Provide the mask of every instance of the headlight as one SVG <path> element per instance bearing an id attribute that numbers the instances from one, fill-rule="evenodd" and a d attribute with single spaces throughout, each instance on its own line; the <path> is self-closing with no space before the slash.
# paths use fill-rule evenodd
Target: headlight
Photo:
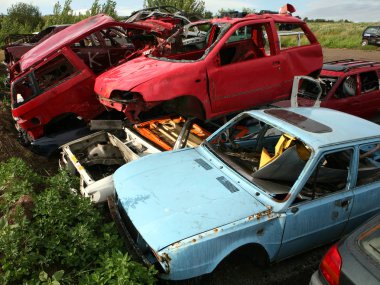
<path id="1" fill-rule="evenodd" d="M 111 100 L 122 103 L 132 103 L 136 102 L 141 101 L 142 97 L 140 93 L 128 91 L 115 90 L 111 92 L 110 99 Z"/>

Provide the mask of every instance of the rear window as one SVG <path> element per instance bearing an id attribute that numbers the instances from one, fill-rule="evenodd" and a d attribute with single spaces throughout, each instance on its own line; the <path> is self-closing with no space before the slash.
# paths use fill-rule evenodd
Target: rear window
<path id="1" fill-rule="evenodd" d="M 309 39 L 300 25 L 296 23 L 278 23 L 276 24 L 277 32 L 279 37 L 279 41 L 281 50 L 301 46 L 310 45 L 311 43 L 310 39 Z"/>
<path id="2" fill-rule="evenodd" d="M 380 34 L 380 27 L 370 27 L 366 29 L 364 33 L 373 34 Z"/>

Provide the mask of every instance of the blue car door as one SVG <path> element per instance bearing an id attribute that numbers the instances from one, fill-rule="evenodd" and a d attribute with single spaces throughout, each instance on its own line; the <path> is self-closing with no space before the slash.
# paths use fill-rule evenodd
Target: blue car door
<path id="1" fill-rule="evenodd" d="M 282 259 L 339 238 L 343 233 L 348 221 L 353 202 L 353 194 L 350 188 L 352 173 L 352 165 L 353 149 L 346 149 L 333 152 L 328 152 L 321 156 L 314 165 L 312 170 L 307 172 L 309 176 L 303 179 L 304 182 L 292 204 L 286 212 L 286 216 L 285 227 L 281 246 L 278 254 L 277 259 Z"/>
<path id="2" fill-rule="evenodd" d="M 357 160 L 358 169 L 356 183 L 355 187 L 353 189 L 354 201 L 348 225 L 346 232 L 349 232 L 380 211 L 380 141 L 367 144 L 363 144 L 359 146 L 359 155 Z"/>

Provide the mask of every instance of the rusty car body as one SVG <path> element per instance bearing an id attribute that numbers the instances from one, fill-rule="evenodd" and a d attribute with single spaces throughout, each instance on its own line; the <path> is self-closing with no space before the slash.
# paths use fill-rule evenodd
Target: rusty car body
<path id="1" fill-rule="evenodd" d="M 215 130 L 216 128 L 209 125 L 206 131 L 205 126 L 201 126 L 193 119 L 186 120 L 179 116 L 167 116 L 154 119 L 151 119 L 141 123 L 132 125 L 125 125 L 120 121 L 90 121 L 91 130 L 101 129 L 102 131 L 79 138 L 66 144 L 61 147 L 61 152 L 60 167 L 67 170 L 70 174 L 78 174 L 80 179 L 79 190 L 82 196 L 89 197 L 93 203 L 101 203 L 106 201 L 109 195 L 112 195 L 114 190 L 112 175 L 116 169 L 123 165 L 146 155 L 174 149 L 197 146 L 211 134 L 208 130 Z"/>
<path id="2" fill-rule="evenodd" d="M 107 107 L 122 111 L 130 121 L 139 121 L 139 115 L 156 107 L 165 110 L 172 110 L 184 116 L 195 116 L 199 118 L 207 119 L 265 104 L 289 97 L 294 75 L 317 75 L 322 67 L 322 52 L 321 47 L 314 35 L 303 21 L 289 15 L 276 15 L 270 14 L 258 15 L 254 14 L 241 18 L 226 18 L 207 20 L 191 23 L 180 29 L 145 55 L 125 63 L 102 74 L 96 79 L 95 90 L 101 103 Z M 288 35 L 296 37 L 303 35 L 301 40 L 290 40 L 279 42 L 280 25 L 291 24 L 295 33 Z"/>
<path id="3" fill-rule="evenodd" d="M 380 62 L 349 59 L 334 61 L 325 63 L 317 82 L 311 78 L 293 84 L 293 89 L 291 99 L 283 101 L 277 102 L 274 105 L 281 107 L 288 107 L 292 105 L 292 101 L 299 106 L 312 106 L 316 104 L 322 107 L 334 109 L 364 118 L 369 119 L 374 119 L 379 115 L 380 105 Z"/>
<path id="4" fill-rule="evenodd" d="M 118 169 L 114 174 L 115 195 L 108 199 L 112 215 L 137 255 L 147 264 L 154 264 L 160 272 L 160 278 L 171 280 L 186 280 L 210 273 L 230 254 L 241 251 L 260 262 L 277 261 L 337 239 L 380 210 L 380 165 L 379 160 L 380 126 L 352 115 L 325 108 L 276 108 L 244 112 L 219 129 L 198 147 L 153 154 L 127 164 Z"/>
<path id="5" fill-rule="evenodd" d="M 96 76 L 109 68 L 118 64 L 122 60 L 127 60 L 131 54 L 156 43 L 156 37 L 150 33 L 151 29 L 136 24 L 119 22 L 106 15 L 97 15 L 70 26 L 50 37 L 26 53 L 11 69 L 11 98 L 12 114 L 16 122 L 16 126 L 20 132 L 24 141 L 28 142 L 71 126 L 78 122 L 87 122 L 105 111 L 104 106 L 99 103 L 94 93 L 93 88 Z"/>

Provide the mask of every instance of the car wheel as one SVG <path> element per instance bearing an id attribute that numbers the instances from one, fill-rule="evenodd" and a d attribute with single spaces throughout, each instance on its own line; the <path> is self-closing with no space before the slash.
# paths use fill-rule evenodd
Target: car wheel
<path id="1" fill-rule="evenodd" d="M 361 44 L 363 46 L 367 46 L 368 44 L 368 40 L 363 40 Z"/>

